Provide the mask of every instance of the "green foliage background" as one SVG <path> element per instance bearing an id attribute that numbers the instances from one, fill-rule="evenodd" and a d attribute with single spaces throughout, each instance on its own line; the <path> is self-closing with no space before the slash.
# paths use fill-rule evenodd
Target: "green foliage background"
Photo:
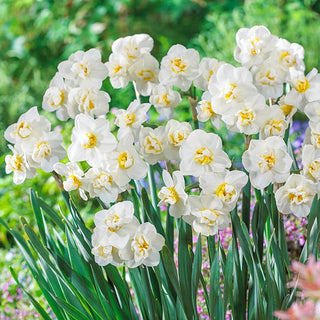
<path id="1" fill-rule="evenodd" d="M 320 26 L 320 2 L 316 0 L 259 0 L 255 1 L 221 0 L 212 1 L 200 0 L 81 0 L 1 0 L 0 5 L 0 129 L 1 136 L 0 143 L 0 216 L 12 227 L 19 224 L 19 216 L 32 217 L 31 208 L 28 204 L 27 188 L 32 187 L 47 198 L 47 203 L 57 207 L 55 200 L 58 190 L 49 174 L 41 174 L 33 181 L 26 181 L 22 186 L 13 186 L 12 176 L 5 176 L 4 156 L 8 151 L 3 133 L 8 126 L 17 120 L 19 116 L 33 106 L 41 107 L 42 97 L 57 69 L 59 62 L 67 59 L 69 55 L 78 50 L 87 50 L 93 47 L 99 48 L 102 53 L 103 61 L 107 61 L 113 41 L 117 38 L 138 33 L 148 33 L 153 37 L 155 44 L 152 54 L 160 61 L 172 44 L 178 43 L 197 49 L 202 57 L 206 56 L 236 64 L 232 57 L 235 44 L 235 34 L 239 28 L 260 25 L 266 25 L 273 34 L 304 46 L 306 70 L 310 71 L 313 67 L 320 68 L 319 42 Z M 105 81 L 104 88 L 111 96 L 111 106 L 126 107 L 134 97 L 132 87 L 119 91 L 112 88 L 109 82 Z M 0 246 L 8 250 L 13 244 L 4 229 L 0 229 Z M 237 156 L 237 136 L 230 136 L 229 149 Z M 53 121 L 53 126 L 61 124 L 51 115 L 41 112 Z M 83 210 L 89 216 L 93 206 L 87 205 Z M 181 109 L 181 118 L 187 118 L 186 109 Z M 0 270 L 5 262 L 0 260 Z"/>

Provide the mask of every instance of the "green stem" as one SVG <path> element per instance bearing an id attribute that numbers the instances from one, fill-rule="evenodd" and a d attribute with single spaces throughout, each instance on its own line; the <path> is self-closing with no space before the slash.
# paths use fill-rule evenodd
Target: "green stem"
<path id="1" fill-rule="evenodd" d="M 157 205 L 158 201 L 157 193 L 156 189 L 156 185 L 154 175 L 153 165 L 149 165 L 148 176 L 148 180 L 150 188 L 152 204 L 155 210 L 155 211 L 159 212 L 159 209 Z"/>

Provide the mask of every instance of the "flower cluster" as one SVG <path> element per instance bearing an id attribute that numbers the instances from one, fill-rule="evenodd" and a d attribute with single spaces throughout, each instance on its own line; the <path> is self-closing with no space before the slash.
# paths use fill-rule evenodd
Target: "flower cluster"
<path id="1" fill-rule="evenodd" d="M 198 52 L 178 44 L 171 47 L 160 63 L 150 53 L 153 47 L 153 40 L 149 35 L 140 34 L 118 39 L 112 44 L 112 52 L 107 62 L 103 64 L 99 50 L 78 51 L 59 64 L 58 70 L 44 95 L 42 108 L 55 113 L 60 120 L 74 119 L 70 145 L 67 149 L 68 162 L 58 162 L 66 156 L 61 144 L 62 138 L 59 132 L 50 130 L 50 123 L 33 108 L 19 118 L 18 122 L 9 127 L 5 134 L 6 139 L 16 145 L 12 147 L 13 154 L 6 157 L 6 173 L 14 172 L 14 182 L 19 183 L 35 175 L 35 168 L 41 168 L 47 172 L 53 171 L 64 177 L 63 186 L 66 191 L 78 190 L 83 199 L 98 197 L 108 206 L 117 200 L 120 193 L 131 188 L 130 181 L 146 178 L 148 166 L 165 160 L 168 170 L 162 174 L 164 184 L 158 194 L 160 201 L 158 206 L 169 205 L 168 211 L 171 216 L 184 219 L 196 231 L 208 236 L 216 234 L 227 226 L 230 220 L 229 212 L 235 209 L 241 190 L 247 183 L 248 177 L 245 172 L 232 169 L 232 163 L 222 147 L 222 140 L 218 134 L 191 127 L 189 123 L 173 119 L 175 109 L 182 101 L 180 91 L 186 91 L 194 87 L 201 91 L 201 100 L 196 106 L 197 96 L 191 97 L 192 114 L 200 121 L 210 121 L 218 129 L 223 122 L 229 130 L 245 134 L 248 145 L 241 159 L 253 187 L 262 190 L 272 184 L 277 184 L 278 189 L 275 195 L 277 207 L 281 213 L 293 213 L 301 218 L 308 215 L 314 197 L 318 194 L 320 179 L 320 126 L 318 129 L 320 102 L 320 76 L 315 68 L 305 77 L 304 50 L 300 45 L 288 42 L 273 35 L 263 26 L 242 29 L 237 32 L 234 58 L 243 65 L 236 67 L 212 58 L 200 58 Z M 134 217 L 129 204 L 125 202 L 120 205 L 122 212 L 130 212 L 130 217 L 123 213 L 123 217 L 112 210 L 99 212 L 92 241 L 97 262 L 101 264 L 112 263 L 118 266 L 124 262 L 131 267 L 141 264 L 153 265 L 158 259 L 161 241 L 150 224 L 140 224 Z M 288 152 L 284 137 L 294 114 L 298 109 L 306 113 L 310 119 L 310 129 L 306 137 L 302 153 L 303 173 L 290 175 L 293 161 Z M 124 109 L 118 109 L 115 113 L 116 136 L 111 130 L 112 124 L 106 119 L 111 99 L 108 93 L 101 90 L 102 82 L 108 77 L 113 88 L 124 88 L 132 81 L 137 97 Z M 149 108 L 153 108 L 167 119 L 165 123 L 154 128 L 146 124 Z M 186 176 L 192 176 L 199 184 L 197 195 L 188 195 L 184 188 Z M 80 162 L 86 162 L 87 171 L 83 172 Z M 152 248 L 150 255 L 145 246 Z M 160 245 L 152 244 L 156 238 Z"/>
<path id="2" fill-rule="evenodd" d="M 102 210 L 96 213 L 94 221 L 96 226 L 93 232 L 92 239 L 92 243 L 93 247 L 92 252 L 95 256 L 95 260 L 98 264 L 103 266 L 110 263 L 116 266 L 120 266 L 125 262 L 128 267 L 133 268 L 143 264 L 147 266 L 154 266 L 159 264 L 160 256 L 159 252 L 164 244 L 165 241 L 162 235 L 158 234 L 154 226 L 148 222 L 140 224 L 138 220 L 134 215 L 134 210 L 132 202 L 128 201 L 115 203 L 109 210 Z"/>

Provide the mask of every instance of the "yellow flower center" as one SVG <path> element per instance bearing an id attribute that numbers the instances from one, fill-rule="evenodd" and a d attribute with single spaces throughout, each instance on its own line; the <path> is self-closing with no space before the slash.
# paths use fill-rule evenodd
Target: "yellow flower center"
<path id="1" fill-rule="evenodd" d="M 261 160 L 263 160 L 258 163 L 260 169 L 264 172 L 270 170 L 274 167 L 275 163 L 275 159 L 276 159 L 275 155 L 272 153 L 268 155 L 265 154 L 261 156 L 260 157 Z"/>
<path id="2" fill-rule="evenodd" d="M 139 255 L 145 255 L 150 245 L 146 240 L 144 237 L 145 236 L 141 236 L 140 238 L 135 241 L 137 241 L 137 245 L 139 253 Z"/>
<path id="3" fill-rule="evenodd" d="M 94 189 L 98 189 L 99 190 L 104 189 L 107 184 L 112 184 L 113 181 L 112 176 L 104 173 L 101 173 L 94 181 Z"/>
<path id="4" fill-rule="evenodd" d="M 284 104 L 280 106 L 280 108 L 283 112 L 285 116 L 289 115 L 294 108 L 294 106 L 292 105 Z"/>
<path id="5" fill-rule="evenodd" d="M 73 186 L 77 186 L 75 187 L 79 188 L 81 187 L 81 183 L 77 176 L 73 175 L 71 175 L 67 178 L 70 179 L 74 180 L 73 181 Z"/>
<path id="6" fill-rule="evenodd" d="M 120 217 L 115 214 L 111 216 L 108 216 L 104 221 L 109 231 L 114 232 L 115 232 L 121 229 L 121 225 L 119 225 Z"/>
<path id="7" fill-rule="evenodd" d="M 204 100 L 200 102 L 201 107 L 204 113 L 208 114 L 209 118 L 213 117 L 215 114 L 215 113 L 212 109 L 212 105 L 210 101 Z"/>
<path id="8" fill-rule="evenodd" d="M 288 199 L 289 197 L 290 202 L 294 204 L 295 205 L 299 205 L 304 202 L 305 202 L 305 200 L 308 196 L 309 194 L 304 190 L 305 189 L 301 186 L 294 189 L 289 190 Z"/>
<path id="9" fill-rule="evenodd" d="M 88 149 L 95 147 L 97 144 L 97 139 L 96 135 L 95 135 L 92 133 L 87 133 L 85 134 L 87 138 L 88 143 L 87 141 L 87 143 L 83 144 L 84 147 Z"/>
<path id="10" fill-rule="evenodd" d="M 140 70 L 142 71 L 138 72 L 138 76 L 139 76 L 145 81 L 149 81 L 155 78 L 155 76 L 153 72 L 151 70 L 147 69 L 148 70 Z"/>
<path id="11" fill-rule="evenodd" d="M 36 148 L 35 157 L 38 158 L 42 158 L 47 156 L 51 153 L 51 149 L 49 145 L 45 141 L 37 144 Z"/>
<path id="12" fill-rule="evenodd" d="M 253 121 L 255 117 L 254 113 L 249 109 L 244 109 L 246 110 L 243 110 L 238 113 L 238 117 L 242 125 L 247 125 L 253 122 Z"/>
<path id="13" fill-rule="evenodd" d="M 16 130 L 13 134 L 18 134 L 19 137 L 23 139 L 28 138 L 30 135 L 32 130 L 30 129 L 29 124 L 22 121 L 19 124 L 15 126 Z"/>
<path id="14" fill-rule="evenodd" d="M 149 136 L 148 135 L 145 139 L 144 144 L 144 149 L 147 153 L 151 153 L 155 154 L 163 152 L 162 151 L 162 146 L 160 142 L 157 138 Z"/>
<path id="15" fill-rule="evenodd" d="M 235 188 L 231 185 L 226 182 L 222 184 L 220 184 L 220 185 L 216 191 L 216 195 L 222 200 L 227 202 L 231 200 L 236 194 Z"/>
<path id="16" fill-rule="evenodd" d="M 315 160 L 311 162 L 309 166 L 308 170 L 312 177 L 317 178 L 314 176 L 318 176 L 320 172 L 320 161 L 316 160 Z"/>
<path id="17" fill-rule="evenodd" d="M 254 40 L 251 40 L 252 49 L 250 51 L 251 55 L 255 55 L 259 53 L 259 49 L 258 51 L 256 47 L 255 47 L 260 40 L 258 39 L 260 38 L 255 37 Z"/>
<path id="18" fill-rule="evenodd" d="M 126 125 L 130 125 L 134 122 L 135 118 L 135 114 L 129 111 L 127 111 L 125 115 L 125 121 Z"/>
<path id="19" fill-rule="evenodd" d="M 115 74 L 119 72 L 123 67 L 119 65 L 117 65 L 113 67 L 113 71 Z"/>
<path id="20" fill-rule="evenodd" d="M 132 167 L 134 163 L 134 159 L 130 153 L 124 152 L 125 153 L 121 153 L 118 158 L 119 166 L 123 169 L 128 169 Z"/>
<path id="21" fill-rule="evenodd" d="M 13 155 L 15 156 L 11 156 L 10 162 L 9 166 L 10 166 L 12 171 L 21 171 L 22 173 L 23 169 L 22 166 L 23 162 L 22 157 L 18 156 L 19 155 Z"/>
<path id="22" fill-rule="evenodd" d="M 231 83 L 228 87 L 223 89 L 223 91 L 225 94 L 225 96 L 224 96 L 226 100 L 231 99 L 229 98 L 234 99 L 235 99 L 234 90 L 237 86 L 235 84 Z"/>
<path id="23" fill-rule="evenodd" d="M 214 159 L 213 160 L 213 155 L 211 151 L 208 148 L 204 147 L 197 150 L 194 157 L 194 161 L 195 161 L 202 165 L 211 163 Z"/>
<path id="24" fill-rule="evenodd" d="M 298 92 L 302 93 L 306 91 L 308 90 L 306 89 L 308 89 L 310 85 L 308 80 L 306 79 L 308 78 L 304 78 L 304 80 L 297 80 L 297 83 L 295 88 Z"/>
<path id="25" fill-rule="evenodd" d="M 170 104 L 172 102 L 168 100 L 168 94 L 164 94 L 162 97 L 162 100 L 164 104 L 165 102 L 166 106 Z"/>
<path id="26" fill-rule="evenodd" d="M 178 193 L 177 192 L 175 188 L 176 187 L 167 187 L 169 188 L 165 188 L 169 191 L 169 194 L 166 194 L 164 198 L 164 201 L 168 203 L 173 204 L 177 203 L 177 202 L 179 199 Z"/>
<path id="27" fill-rule="evenodd" d="M 181 58 L 178 58 L 171 61 L 171 70 L 176 73 L 179 74 L 177 73 L 185 72 L 186 70 L 187 65 L 185 63 Z"/>

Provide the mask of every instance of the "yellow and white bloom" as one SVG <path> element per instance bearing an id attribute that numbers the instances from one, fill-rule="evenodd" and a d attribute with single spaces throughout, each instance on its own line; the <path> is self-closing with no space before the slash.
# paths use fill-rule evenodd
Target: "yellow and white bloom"
<path id="1" fill-rule="evenodd" d="M 301 103 L 300 107 L 301 111 L 304 111 L 304 107 L 306 103 L 315 101 L 320 100 L 320 75 L 315 67 L 308 73 L 306 77 L 303 72 L 300 72 L 294 69 L 290 69 L 291 82 L 291 86 L 294 88 L 293 92 L 294 98 Z"/>
<path id="2" fill-rule="evenodd" d="M 112 52 L 116 54 L 126 58 L 129 62 L 130 65 L 138 58 L 143 54 L 148 53 L 152 50 L 153 46 L 153 39 L 149 35 L 145 34 L 136 34 L 132 36 L 128 36 L 115 40 L 112 45 Z"/>
<path id="3" fill-rule="evenodd" d="M 140 154 L 144 157 L 145 161 L 152 165 L 158 162 L 166 159 L 164 151 L 166 143 L 165 134 L 165 127 L 161 126 L 154 129 L 148 127 L 144 127 L 140 130 L 139 139 L 139 150 Z"/>
<path id="4" fill-rule="evenodd" d="M 223 209 L 223 204 L 217 199 L 219 198 L 206 195 L 195 196 L 191 195 L 189 198 L 189 202 L 191 209 L 191 213 L 182 217 L 186 222 L 192 226 L 195 231 L 204 235 L 209 236 L 217 234 L 219 230 L 225 229 L 228 226 L 230 219 L 229 213 Z"/>
<path id="5" fill-rule="evenodd" d="M 217 198 L 223 204 L 223 209 L 229 212 L 235 208 L 238 199 L 242 188 L 246 185 L 248 180 L 248 176 L 244 172 L 236 170 L 230 171 L 226 170 L 223 172 L 219 172 L 207 173 L 199 177 L 199 185 L 202 190 L 201 194 L 206 195 L 210 195 Z"/>
<path id="6" fill-rule="evenodd" d="M 316 149 L 313 145 L 304 145 L 302 149 L 302 157 L 303 173 L 307 178 L 312 180 L 315 182 L 319 183 L 320 181 L 320 149 Z"/>
<path id="7" fill-rule="evenodd" d="M 209 91 L 205 91 L 202 96 L 200 101 L 196 107 L 197 113 L 197 119 L 201 122 L 205 122 L 209 120 L 210 119 L 213 126 L 217 128 L 218 129 L 220 129 L 221 125 L 221 115 L 218 114 L 214 112 L 212 106 L 212 102 L 211 104 L 212 99 L 211 95 Z"/>
<path id="8" fill-rule="evenodd" d="M 156 232 L 155 227 L 151 223 L 147 222 L 138 226 L 129 246 L 119 252 L 121 258 L 125 261 L 126 265 L 130 268 L 134 268 L 142 264 L 150 267 L 158 265 L 160 261 L 160 256 L 159 252 L 162 248 L 165 243 L 165 240 L 163 236 Z"/>
<path id="9" fill-rule="evenodd" d="M 287 121 L 289 122 L 298 109 L 299 105 L 298 103 L 292 95 L 293 91 L 292 90 L 287 93 L 287 94 L 280 98 L 279 103 L 279 107 L 282 111 Z"/>
<path id="10" fill-rule="evenodd" d="M 184 178 L 180 171 L 174 171 L 171 178 L 170 174 L 164 169 L 162 175 L 165 186 L 159 191 L 158 196 L 161 201 L 157 204 L 160 206 L 165 204 L 170 205 L 169 210 L 169 214 L 175 218 L 179 218 L 184 215 L 189 214 L 190 210 L 189 206 L 187 202 L 188 196 L 184 190 L 185 188 L 185 183 Z"/>
<path id="11" fill-rule="evenodd" d="M 320 123 L 320 100 L 316 101 L 314 101 L 307 104 L 305 107 L 304 111 L 305 113 L 308 117 L 313 127 L 317 126 L 318 123 Z"/>
<path id="12" fill-rule="evenodd" d="M 264 26 L 255 26 L 251 28 L 243 28 L 239 29 L 236 35 L 236 41 L 237 45 L 234 51 L 234 57 L 236 61 L 240 62 L 243 66 L 250 67 L 254 65 L 258 65 L 262 63 L 270 54 L 274 49 L 278 39 L 276 36 L 272 35 L 268 29 Z"/>
<path id="13" fill-rule="evenodd" d="M 128 184 L 131 179 L 139 180 L 144 178 L 146 176 L 148 169 L 147 163 L 143 161 L 140 157 L 133 144 L 133 137 L 130 135 L 126 135 L 120 139 L 116 149 L 108 154 L 107 157 L 108 168 L 112 174 L 116 183 L 120 186 L 123 187 Z"/>
<path id="14" fill-rule="evenodd" d="M 287 180 L 284 186 L 278 189 L 275 194 L 276 204 L 279 211 L 283 214 L 287 214 L 292 213 L 296 216 L 300 218 L 305 217 L 310 213 L 310 210 L 314 197 L 317 193 L 317 184 L 302 175 L 292 174 Z"/>
<path id="15" fill-rule="evenodd" d="M 198 177 L 208 172 L 221 172 L 231 166 L 231 162 L 226 153 L 222 149 L 222 142 L 220 137 L 213 133 L 207 133 L 203 130 L 197 129 L 190 133 L 188 137 L 182 145 L 179 152 L 181 160 L 180 169 L 183 175 L 191 175 Z"/>
<path id="16" fill-rule="evenodd" d="M 180 123 L 179 121 L 172 119 L 167 122 L 167 123 L 165 127 L 165 137 L 167 141 L 165 145 L 164 153 L 167 160 L 174 160 L 179 161 L 180 159 L 179 152 L 180 148 L 183 143 L 187 138 L 192 131 L 192 129 L 191 125 L 187 122 Z"/>
<path id="17" fill-rule="evenodd" d="M 208 91 L 210 92 L 212 99 L 211 98 L 212 108 L 214 112 L 222 115 L 223 114 L 236 105 L 242 104 L 245 100 L 257 94 L 257 88 L 253 85 L 253 81 L 252 74 L 247 68 L 243 67 L 237 68 L 229 64 L 223 64 L 218 70 L 211 78 L 208 87 Z"/>
<path id="18" fill-rule="evenodd" d="M 94 256 L 95 260 L 96 263 L 101 266 L 105 266 L 109 264 L 111 264 L 117 267 L 118 267 L 122 266 L 124 262 L 119 256 L 119 252 L 118 248 L 108 244 L 108 242 L 104 231 L 100 229 L 96 228 L 94 228 L 91 240 L 93 248 L 92 248 L 91 252 Z"/>
<path id="19" fill-rule="evenodd" d="M 283 112 L 277 105 L 273 105 L 266 110 L 264 116 L 264 123 L 262 123 L 260 130 L 260 139 L 266 139 L 267 137 L 274 136 L 279 136 L 283 138 L 285 134 L 285 132 L 288 127 L 288 122 Z"/>
<path id="20" fill-rule="evenodd" d="M 159 83 L 158 77 L 159 71 L 159 64 L 157 60 L 150 54 L 146 54 L 148 53 L 142 55 L 137 59 L 135 63 L 130 66 L 128 70 L 131 81 L 135 81 L 137 90 L 142 96 L 150 96 L 151 92 L 155 85 Z"/>
<path id="21" fill-rule="evenodd" d="M 62 77 L 59 73 L 56 73 L 49 85 L 49 87 L 46 91 L 43 97 L 42 108 L 49 112 L 55 112 L 58 119 L 62 121 L 65 121 L 69 119 L 68 108 L 68 88 L 65 83 Z"/>
<path id="22" fill-rule="evenodd" d="M 251 70 L 254 76 L 254 83 L 258 90 L 266 99 L 270 98 L 274 98 L 276 99 L 282 95 L 283 91 L 283 82 L 284 84 L 286 74 L 273 60 L 269 58 L 262 63 L 257 66 L 254 66 Z"/>
<path id="23" fill-rule="evenodd" d="M 37 107 L 33 107 L 20 116 L 17 122 L 9 126 L 6 130 L 4 134 L 5 139 L 10 142 L 14 144 L 19 143 L 24 151 L 31 152 L 33 144 L 36 140 L 46 132 L 50 132 L 51 126 L 49 120 L 38 114 Z"/>
<path id="24" fill-rule="evenodd" d="M 71 161 L 87 161 L 92 166 L 98 167 L 103 160 L 104 154 L 115 149 L 117 145 L 117 141 L 113 134 L 109 130 L 109 124 L 106 119 L 100 118 L 96 119 L 84 114 L 78 114 L 75 119 L 75 125 L 72 131 L 71 141 L 72 142 L 68 149 L 68 156 Z"/>
<path id="25" fill-rule="evenodd" d="M 272 60 L 274 60 L 276 65 L 282 69 L 286 74 L 286 81 L 290 80 L 290 75 L 289 70 L 292 68 L 303 72 L 305 69 L 304 60 L 303 62 L 304 56 L 304 48 L 300 45 L 296 43 L 291 43 L 285 39 L 279 39 L 277 42 L 275 47 L 271 54 Z"/>
<path id="26" fill-rule="evenodd" d="M 108 62 L 104 63 L 108 71 L 108 75 L 110 80 L 111 85 L 115 88 L 123 88 L 127 86 L 130 80 L 129 73 L 128 74 L 129 63 L 126 57 L 123 56 L 115 53 L 112 53 L 109 57 L 109 58 Z"/>
<path id="27" fill-rule="evenodd" d="M 237 105 L 231 108 L 222 115 L 221 118 L 226 124 L 228 129 L 236 132 L 240 132 L 245 134 L 250 135 L 258 133 L 262 125 L 265 120 L 265 115 L 268 111 L 268 108 L 265 102 L 264 98 L 261 94 L 257 93 L 243 102 L 243 104 Z"/>
<path id="28" fill-rule="evenodd" d="M 32 167 L 39 168 L 46 172 L 52 172 L 54 164 L 58 163 L 61 160 L 65 158 L 66 154 L 65 150 L 62 145 L 63 138 L 60 132 L 56 131 L 51 131 L 53 132 L 45 133 L 35 141 L 29 162 Z"/>
<path id="29" fill-rule="evenodd" d="M 126 110 L 122 109 L 118 109 L 115 113 L 116 116 L 115 123 L 119 128 L 118 134 L 118 138 L 120 139 L 128 134 L 132 134 L 135 141 L 137 141 L 139 133 L 143 123 L 147 120 L 147 112 L 151 106 L 149 103 L 145 103 L 141 104 L 137 99 L 131 102 Z"/>
<path id="30" fill-rule="evenodd" d="M 23 183 L 26 178 L 32 178 L 37 175 L 36 174 L 36 170 L 30 166 L 27 160 L 27 158 L 21 146 L 21 144 L 18 144 L 13 147 L 9 144 L 8 146 L 13 153 L 13 155 L 6 155 L 5 160 L 6 166 L 5 168 L 6 174 L 11 174 L 9 173 L 13 172 L 13 181 L 15 184 L 19 184 Z"/>
<path id="31" fill-rule="evenodd" d="M 194 81 L 194 86 L 204 91 L 207 91 L 209 82 L 212 76 L 216 73 L 220 66 L 224 64 L 224 62 L 220 62 L 217 60 L 213 58 L 208 58 L 206 57 L 201 60 L 199 67 L 201 73 L 198 78 L 197 77 Z"/>
<path id="32" fill-rule="evenodd" d="M 58 66 L 58 70 L 62 77 L 69 81 L 69 82 L 73 87 L 77 86 L 81 86 L 100 89 L 103 81 L 107 76 L 108 71 L 105 65 L 101 61 L 101 55 L 99 50 L 95 49 L 91 49 L 85 52 L 80 50 L 72 54 L 67 61 L 61 62 Z"/>
<path id="33" fill-rule="evenodd" d="M 168 52 L 166 56 L 162 59 L 160 68 L 159 79 L 162 84 L 168 85 L 175 86 L 179 88 L 183 91 L 187 91 L 190 87 L 193 80 L 194 80 L 198 77 L 200 73 L 199 68 L 199 53 L 194 49 L 186 49 L 183 45 L 178 44 L 171 47 Z"/>
<path id="34" fill-rule="evenodd" d="M 115 202 L 117 199 L 120 192 L 125 191 L 117 185 L 114 178 L 112 174 L 105 169 L 99 168 L 91 168 L 85 173 L 84 180 L 84 189 L 89 192 L 90 198 L 99 197 L 107 206 L 111 202 Z"/>
<path id="35" fill-rule="evenodd" d="M 80 195 L 83 200 L 87 200 L 87 197 L 85 193 L 83 188 L 84 184 L 84 173 L 79 167 L 77 163 L 73 162 L 70 162 L 65 164 L 63 163 L 58 163 L 54 164 L 53 169 L 60 175 L 66 177 L 66 179 L 63 183 L 63 188 L 67 191 L 79 190 Z"/>
<path id="36" fill-rule="evenodd" d="M 285 143 L 282 138 L 275 136 L 266 138 L 265 140 L 251 140 L 248 150 L 243 153 L 242 159 L 243 167 L 249 172 L 249 176 L 252 186 L 261 190 L 268 186 L 271 183 L 281 183 L 286 181 L 289 176 L 292 163 L 292 160 L 290 156 L 287 152 L 287 148 Z"/>
<path id="37" fill-rule="evenodd" d="M 115 204 L 107 210 L 101 210 L 95 214 L 94 221 L 96 228 L 102 230 L 106 238 L 106 244 L 113 246 L 119 249 L 123 249 L 127 244 L 132 237 L 139 225 L 139 221 L 134 215 L 134 210 L 133 203 L 129 201 L 122 201 Z"/>
<path id="38" fill-rule="evenodd" d="M 97 89 L 85 88 L 75 88 L 70 90 L 68 98 L 69 100 L 68 109 L 68 113 L 70 117 L 74 119 L 76 115 L 82 113 L 91 116 L 91 117 L 105 115 L 109 111 L 109 107 L 110 97 L 108 93 L 101 91 Z"/>
<path id="39" fill-rule="evenodd" d="M 149 100 L 150 102 L 154 106 L 159 114 L 167 118 L 172 118 L 174 108 L 180 104 L 182 100 L 180 94 L 169 86 L 161 84 L 154 86 Z"/>

